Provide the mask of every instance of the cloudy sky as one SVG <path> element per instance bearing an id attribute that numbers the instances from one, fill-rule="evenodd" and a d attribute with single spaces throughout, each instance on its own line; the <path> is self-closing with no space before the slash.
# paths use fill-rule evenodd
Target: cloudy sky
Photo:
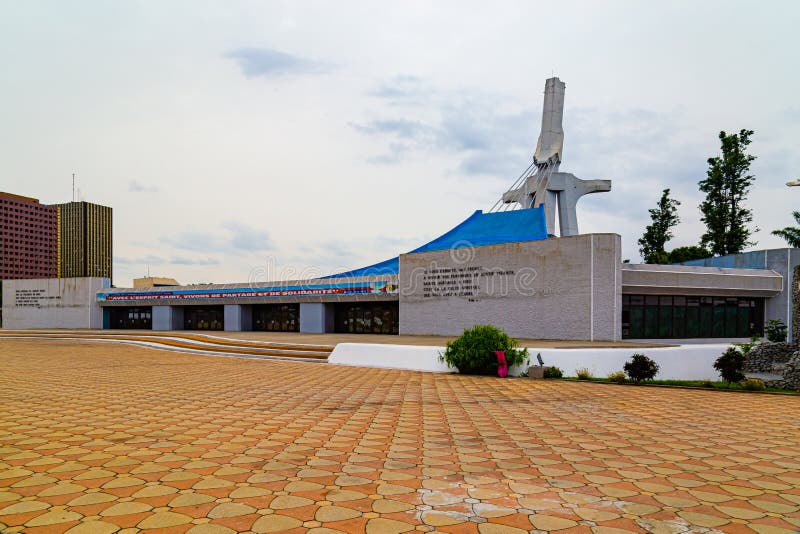
<path id="1" fill-rule="evenodd" d="M 585 197 L 578 206 L 582 232 L 621 233 L 626 257 L 638 262 L 637 241 L 662 188 L 670 187 L 683 204 L 674 246 L 696 243 L 701 231 L 697 185 L 718 147 L 717 132 L 752 128 L 755 183 L 751 196 L 759 248 L 784 246 L 768 232 L 791 224 L 791 210 L 800 207 L 800 189 L 787 189 L 783 183 L 800 176 L 800 40 L 800 3 L 794 2 L 377 2 L 54 2 L 0 0 L 0 189 L 57 203 L 71 199 L 71 173 L 76 172 L 81 199 L 114 207 L 115 284 L 124 285 L 147 272 L 175 277 L 182 282 L 222 282 L 307 277 L 384 260 L 437 236 L 479 209 L 487 210 L 529 163 L 538 136 L 544 80 L 554 74 L 566 82 L 564 170 L 586 179 L 612 179 L 613 192 Z"/>

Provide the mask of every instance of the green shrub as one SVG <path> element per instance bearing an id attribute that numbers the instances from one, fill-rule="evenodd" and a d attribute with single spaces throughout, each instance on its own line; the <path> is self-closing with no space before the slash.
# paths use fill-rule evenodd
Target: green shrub
<path id="1" fill-rule="evenodd" d="M 788 333 L 787 325 L 781 319 L 770 319 L 765 327 L 766 338 L 771 342 L 777 343 L 782 342 L 786 342 Z"/>
<path id="2" fill-rule="evenodd" d="M 579 381 L 580 380 L 591 380 L 593 377 L 591 373 L 588 369 L 589 368 L 579 368 L 581 369 L 576 369 L 576 375 Z"/>
<path id="3" fill-rule="evenodd" d="M 623 384 L 627 382 L 626 374 L 622 371 L 616 371 L 608 375 L 608 379 L 612 382 L 620 384 Z"/>
<path id="4" fill-rule="evenodd" d="M 713 382 L 709 379 L 705 379 L 700 383 L 700 387 L 707 388 L 713 388 L 715 387 Z"/>
<path id="5" fill-rule="evenodd" d="M 765 391 L 766 387 L 763 381 L 759 379 L 754 378 L 750 378 L 745 380 L 741 383 L 742 389 L 752 391 Z"/>
<path id="6" fill-rule="evenodd" d="M 659 370 L 659 365 L 644 354 L 636 353 L 631 356 L 631 360 L 625 363 L 623 367 L 624 371 L 634 382 L 638 383 L 644 380 L 652 380 L 657 374 Z"/>
<path id="7" fill-rule="evenodd" d="M 745 377 L 744 373 L 745 355 L 735 347 L 729 347 L 715 362 L 713 366 L 719 373 L 722 379 L 729 384 L 742 381 Z"/>
<path id="8" fill-rule="evenodd" d="M 466 374 L 496 375 L 498 367 L 497 361 L 494 351 L 505 351 L 505 356 L 509 367 L 525 364 L 529 361 L 527 349 L 519 349 L 517 340 L 510 337 L 504 332 L 498 328 L 490 325 L 477 325 L 472 328 L 466 329 L 460 337 L 447 343 L 445 351 L 438 356 L 440 361 L 446 363 L 448 367 L 458 369 L 459 373 Z"/>
<path id="9" fill-rule="evenodd" d="M 749 342 L 739 343 L 733 343 L 733 345 L 739 349 L 745 355 L 749 353 L 758 343 L 760 338 L 757 336 L 752 336 Z"/>
<path id="10" fill-rule="evenodd" d="M 545 367 L 543 373 L 543 378 L 548 379 L 559 379 L 563 377 L 563 372 L 560 368 L 553 366 Z"/>

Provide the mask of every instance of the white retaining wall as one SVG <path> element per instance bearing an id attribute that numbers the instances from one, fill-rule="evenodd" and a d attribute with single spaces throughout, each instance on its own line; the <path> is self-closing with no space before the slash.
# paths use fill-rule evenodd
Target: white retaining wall
<path id="1" fill-rule="evenodd" d="M 613 372 L 622 370 L 624 364 L 634 352 L 643 353 L 658 363 L 660 367 L 657 379 L 680 379 L 687 380 L 718 379 L 718 373 L 713 368 L 713 363 L 729 345 L 725 344 L 698 344 L 659 348 L 615 348 L 561 349 L 528 347 L 532 364 L 537 364 L 536 353 L 541 353 L 545 365 L 554 365 L 562 369 L 567 376 L 575 376 L 577 369 L 586 367 L 597 377 L 604 377 Z M 455 372 L 437 360 L 444 347 L 393 345 L 386 344 L 339 343 L 328 359 L 329 363 L 338 364 L 437 372 Z M 518 375 L 525 368 L 511 368 L 511 374 Z"/>

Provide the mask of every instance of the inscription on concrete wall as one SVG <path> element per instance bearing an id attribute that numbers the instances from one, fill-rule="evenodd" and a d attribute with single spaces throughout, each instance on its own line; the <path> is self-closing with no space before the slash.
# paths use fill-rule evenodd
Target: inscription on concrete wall
<path id="1" fill-rule="evenodd" d="M 94 278 L 63 278 L 59 279 L 2 280 L 2 310 L 3 328 L 10 329 L 45 328 L 102 328 L 103 313 L 96 299 L 96 292 L 108 287 L 108 279 Z"/>
<path id="2" fill-rule="evenodd" d="M 411 334 L 456 335 L 477 324 L 491 324 L 503 329 L 511 336 L 535 339 L 618 339 L 620 334 L 621 277 L 619 236 L 607 234 L 594 234 L 555 239 L 406 254 L 400 256 L 400 301 L 399 308 L 401 333 Z"/>
<path id="3" fill-rule="evenodd" d="M 61 295 L 48 295 L 46 289 L 36 289 L 17 289 L 15 292 L 15 306 L 20 307 L 40 307 L 43 305 L 53 305 L 55 301 L 61 301 Z"/>
<path id="4" fill-rule="evenodd" d="M 481 295 L 481 282 L 489 282 L 488 287 L 495 286 L 491 282 L 494 277 L 514 277 L 516 271 L 510 270 L 489 269 L 483 266 L 468 266 L 464 267 L 447 267 L 443 268 L 433 267 L 424 268 L 422 275 L 422 282 L 423 288 L 422 295 L 423 299 L 449 297 L 453 296 L 474 299 Z"/>

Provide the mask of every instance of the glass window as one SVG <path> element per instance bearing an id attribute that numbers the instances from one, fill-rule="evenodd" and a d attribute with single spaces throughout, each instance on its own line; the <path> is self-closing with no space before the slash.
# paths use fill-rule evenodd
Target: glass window
<path id="1" fill-rule="evenodd" d="M 712 337 L 713 331 L 713 299 L 709 298 L 700 298 L 700 317 L 698 333 L 698 337 Z"/>
<path id="2" fill-rule="evenodd" d="M 658 337 L 658 306 L 653 305 L 653 306 L 647 305 L 649 306 L 645 306 L 645 316 L 644 337 L 649 339 Z"/>
<path id="3" fill-rule="evenodd" d="M 630 332 L 631 322 L 631 318 L 630 307 L 629 303 L 623 303 L 622 314 L 622 338 L 628 338 L 632 337 Z"/>
<path id="4" fill-rule="evenodd" d="M 658 335 L 659 338 L 669 338 L 673 337 L 672 330 L 673 324 L 673 312 L 671 302 L 671 297 L 661 297 L 660 301 L 659 312 Z M 670 302 L 667 304 L 664 302 Z"/>
<path id="5" fill-rule="evenodd" d="M 726 307 L 726 300 L 723 298 L 714 298 L 713 303 L 713 318 L 712 337 L 725 337 L 726 333 L 725 327 Z"/>
<path id="6" fill-rule="evenodd" d="M 751 301 L 744 299 L 740 299 L 738 304 L 737 323 L 737 337 L 751 337 L 751 312 L 752 308 L 750 307 Z"/>
<path id="7" fill-rule="evenodd" d="M 727 298 L 725 304 L 726 312 L 726 316 L 725 337 L 738 337 L 738 303 L 739 299 L 735 297 Z"/>
<path id="8" fill-rule="evenodd" d="M 636 339 L 640 339 L 644 337 L 644 308 L 641 306 L 631 307 L 630 314 L 630 337 Z"/>
<path id="9" fill-rule="evenodd" d="M 686 310 L 686 338 L 695 338 L 700 337 L 700 301 L 698 297 L 687 297 L 686 302 L 687 303 Z"/>
<path id="10" fill-rule="evenodd" d="M 683 296 L 625 295 L 623 299 L 622 316 L 622 332 L 624 338 L 642 339 L 673 338 L 703 338 L 718 337 L 725 338 L 746 337 L 763 334 L 763 299 L 758 299 L 731 297 L 703 297 Z"/>
<path id="11" fill-rule="evenodd" d="M 673 308 L 673 330 L 672 337 L 677 338 L 686 338 L 686 307 L 683 305 L 676 305 Z"/>

